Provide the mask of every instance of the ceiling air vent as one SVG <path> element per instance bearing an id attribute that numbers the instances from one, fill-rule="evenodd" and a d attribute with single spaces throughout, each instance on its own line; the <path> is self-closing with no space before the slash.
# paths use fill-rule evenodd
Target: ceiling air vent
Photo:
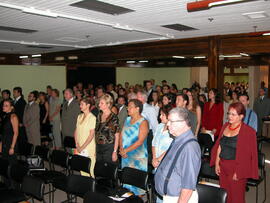
<path id="1" fill-rule="evenodd" d="M 166 28 L 175 30 L 180 31 L 185 31 L 198 30 L 198 29 L 184 25 L 180 24 L 171 24 L 167 25 L 163 25 L 161 26 Z"/>
<path id="2" fill-rule="evenodd" d="M 32 33 L 37 32 L 37 30 L 33 30 L 21 28 L 11 27 L 4 26 L 0 26 L 0 31 L 6 31 L 13 32 L 28 33 Z"/>
<path id="3" fill-rule="evenodd" d="M 86 0 L 75 3 L 69 5 L 72 6 L 76 7 L 90 10 L 103 13 L 114 15 L 118 15 L 127 13 L 132 12 L 134 12 L 134 10 L 129 9 L 119 6 L 118 6 L 111 4 L 95 0 Z"/>

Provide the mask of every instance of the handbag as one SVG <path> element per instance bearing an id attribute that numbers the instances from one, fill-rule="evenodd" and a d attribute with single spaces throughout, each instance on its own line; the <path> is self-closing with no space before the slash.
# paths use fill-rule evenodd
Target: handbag
<path id="1" fill-rule="evenodd" d="M 42 158 L 40 156 L 36 155 L 30 155 L 32 156 L 28 156 L 26 162 L 27 160 L 28 168 L 31 170 L 45 170 L 44 166 L 44 162 Z"/>

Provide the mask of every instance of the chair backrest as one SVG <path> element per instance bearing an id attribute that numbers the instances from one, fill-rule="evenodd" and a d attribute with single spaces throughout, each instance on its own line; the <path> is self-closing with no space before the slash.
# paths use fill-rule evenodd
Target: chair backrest
<path id="1" fill-rule="evenodd" d="M 49 159 L 49 149 L 43 146 L 35 146 L 34 154 L 40 156 L 43 160 L 48 161 Z"/>
<path id="2" fill-rule="evenodd" d="M 28 156 L 33 154 L 34 146 L 33 144 L 29 143 L 25 143 L 22 145 L 20 145 L 19 150 L 19 154 L 24 156 Z"/>
<path id="3" fill-rule="evenodd" d="M 67 152 L 60 150 L 53 150 L 51 154 L 50 161 L 53 165 L 62 166 L 60 167 L 67 168 L 68 166 L 68 160 L 69 154 Z"/>
<path id="4" fill-rule="evenodd" d="M 148 173 L 144 171 L 128 167 L 126 167 L 122 169 L 122 173 L 121 182 L 123 184 L 127 184 L 135 186 L 145 190 L 148 190 Z"/>
<path id="5" fill-rule="evenodd" d="M 69 169 L 72 171 L 83 171 L 87 173 L 89 173 L 90 172 L 91 160 L 90 158 L 78 155 L 73 155 L 69 157 L 68 166 L 69 164 Z"/>
<path id="6" fill-rule="evenodd" d="M 90 192 L 95 192 L 95 179 L 94 179 L 90 177 L 78 175 L 69 175 L 67 179 L 67 192 L 71 194 L 73 194 L 77 196 L 83 197 L 87 192 L 92 191 Z"/>
<path id="7" fill-rule="evenodd" d="M 207 160 L 203 160 L 201 164 L 201 167 L 199 175 L 200 178 L 205 178 L 217 180 L 220 178 L 216 175 L 215 171 L 215 167 L 210 167 L 210 162 Z"/>
<path id="8" fill-rule="evenodd" d="M 30 195 L 32 197 L 37 199 L 41 201 L 43 200 L 43 197 L 45 186 L 44 182 L 36 177 L 32 176 L 25 176 L 23 179 L 22 188 L 22 192 L 26 194 L 26 195 Z"/>
<path id="9" fill-rule="evenodd" d="M 11 164 L 9 168 L 8 173 L 9 178 L 13 180 L 18 183 L 22 183 L 23 181 L 23 177 L 28 173 L 28 169 L 27 165 L 23 165 L 23 164 L 18 162 L 18 163 Z"/>
<path id="10" fill-rule="evenodd" d="M 74 137 L 72 137 L 66 136 L 64 139 L 63 144 L 65 149 L 66 148 L 76 148 L 75 140 Z"/>
<path id="11" fill-rule="evenodd" d="M 118 176 L 118 166 L 115 164 L 105 162 L 101 161 L 97 161 L 95 164 L 94 173 L 96 178 L 103 178 L 114 181 L 117 180 Z"/>
<path id="12" fill-rule="evenodd" d="M 2 176 L 6 178 L 8 178 L 8 173 L 9 165 L 9 161 L 0 157 L 0 176 Z"/>
<path id="13" fill-rule="evenodd" d="M 224 189 L 216 187 L 203 184 L 199 184 L 198 183 L 197 188 L 199 199 L 199 203 L 226 203 L 227 195 L 227 193 Z"/>

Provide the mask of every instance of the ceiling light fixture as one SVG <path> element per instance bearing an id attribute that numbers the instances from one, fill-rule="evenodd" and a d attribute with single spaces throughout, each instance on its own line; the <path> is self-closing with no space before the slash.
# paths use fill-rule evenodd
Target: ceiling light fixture
<path id="1" fill-rule="evenodd" d="M 53 13 L 49 10 L 44 11 L 44 10 L 35 9 L 34 7 L 29 7 L 31 8 L 26 8 L 22 9 L 22 12 L 32 14 L 44 16 L 49 17 L 57 18 L 58 16 L 58 14 L 57 13 Z"/>
<path id="2" fill-rule="evenodd" d="M 118 23 L 116 23 L 113 27 L 112 25 L 113 28 L 123 30 L 129 31 L 133 31 L 133 28 L 132 28 L 127 25 L 123 26 Z"/>
<path id="3" fill-rule="evenodd" d="M 221 55 L 218 57 L 223 58 L 238 58 L 243 56 L 241 55 Z"/>
<path id="4" fill-rule="evenodd" d="M 36 54 L 31 56 L 34 58 L 37 57 L 41 57 L 41 54 Z"/>
<path id="5" fill-rule="evenodd" d="M 28 56 L 19 56 L 20 59 L 28 58 Z"/>
<path id="6" fill-rule="evenodd" d="M 132 64 L 136 63 L 136 61 L 126 61 L 127 64 Z"/>
<path id="7" fill-rule="evenodd" d="M 183 59 L 187 57 L 181 56 L 171 56 L 174 58 Z"/>
<path id="8" fill-rule="evenodd" d="M 270 36 L 270 32 L 268 32 L 266 33 L 261 34 L 264 36 Z"/>
<path id="9" fill-rule="evenodd" d="M 241 56 L 249 56 L 249 54 L 245 53 L 240 53 Z"/>
<path id="10" fill-rule="evenodd" d="M 148 60 L 141 60 L 138 62 L 143 63 L 148 63 Z"/>
<path id="11" fill-rule="evenodd" d="M 192 58 L 196 59 L 205 59 L 207 57 L 205 56 L 196 56 Z"/>

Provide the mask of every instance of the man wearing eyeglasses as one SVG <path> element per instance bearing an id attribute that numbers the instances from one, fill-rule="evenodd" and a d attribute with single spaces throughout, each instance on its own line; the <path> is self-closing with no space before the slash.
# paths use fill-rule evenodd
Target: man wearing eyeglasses
<path id="1" fill-rule="evenodd" d="M 157 191 L 163 198 L 163 203 L 198 203 L 198 194 L 196 188 L 197 179 L 199 172 L 201 164 L 201 151 L 197 140 L 191 130 L 190 123 L 188 115 L 188 109 L 178 107 L 171 110 L 168 117 L 168 123 L 167 123 L 169 131 L 174 137 L 174 139 L 164 158 L 163 159 L 160 164 L 155 175 L 155 187 Z"/>

